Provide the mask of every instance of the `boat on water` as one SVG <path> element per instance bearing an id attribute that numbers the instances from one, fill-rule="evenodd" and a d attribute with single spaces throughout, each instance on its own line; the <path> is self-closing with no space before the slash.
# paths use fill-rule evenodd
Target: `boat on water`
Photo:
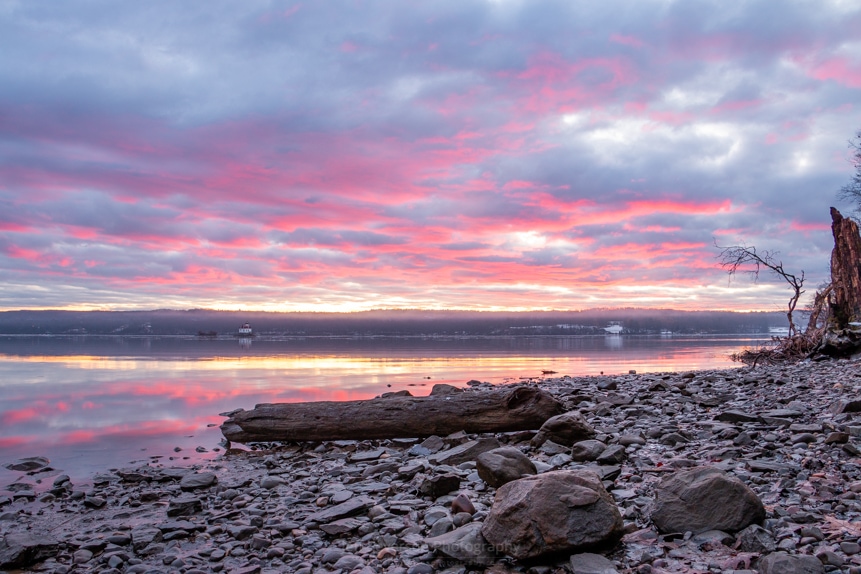
<path id="1" fill-rule="evenodd" d="M 622 325 L 618 323 L 611 323 L 607 326 L 603 328 L 606 333 L 616 335 L 621 334 L 624 329 Z"/>
<path id="2" fill-rule="evenodd" d="M 241 338 L 250 338 L 255 336 L 255 335 L 250 324 L 246 322 L 239 328 L 236 335 Z"/>

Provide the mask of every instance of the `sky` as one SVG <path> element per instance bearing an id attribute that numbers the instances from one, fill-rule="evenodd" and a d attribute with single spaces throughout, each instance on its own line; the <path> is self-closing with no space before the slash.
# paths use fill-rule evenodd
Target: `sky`
<path id="1" fill-rule="evenodd" d="M 861 127 L 861 5 L 856 0 L 740 1 L 605 0 L 601 2 L 482 0 L 296 2 L 252 0 L 207 2 L 75 0 L 59 2 L 0 0 L 0 310 L 205 308 L 283 311 L 354 311 L 389 308 L 524 310 L 626 307 L 776 311 L 785 305 L 791 292 L 774 276 L 730 278 L 718 264 L 716 245 L 746 245 L 775 252 L 789 272 L 805 272 L 807 296 L 828 279 L 831 239 L 829 206 L 853 213 L 835 194 L 854 174 L 847 143 Z"/>

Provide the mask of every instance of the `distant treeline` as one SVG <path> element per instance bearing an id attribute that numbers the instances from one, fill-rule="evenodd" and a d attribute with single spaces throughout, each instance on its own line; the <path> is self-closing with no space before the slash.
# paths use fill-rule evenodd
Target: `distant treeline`
<path id="1" fill-rule="evenodd" d="M 503 336 L 518 335 L 578 335 L 601 334 L 609 324 L 619 324 L 629 335 L 668 332 L 680 334 L 768 333 L 770 328 L 787 326 L 785 315 L 779 312 L 739 312 L 624 309 L 599 309 L 584 311 L 508 312 L 391 310 L 350 313 L 280 313 L 196 310 L 118 311 L 0 311 L 0 334 L 123 335 L 161 335 L 234 334 L 243 323 L 249 322 L 257 334 L 304 336 L 410 336 L 433 335 Z"/>

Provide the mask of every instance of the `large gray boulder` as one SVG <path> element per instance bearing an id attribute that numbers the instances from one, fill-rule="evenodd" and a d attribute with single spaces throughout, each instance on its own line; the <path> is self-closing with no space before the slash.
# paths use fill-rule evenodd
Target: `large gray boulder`
<path id="1" fill-rule="evenodd" d="M 760 559 L 758 566 L 758 570 L 760 574 L 824 574 L 825 570 L 823 565 L 818 558 L 808 555 L 793 555 L 783 552 L 774 552 Z"/>
<path id="2" fill-rule="evenodd" d="M 604 488 L 598 475 L 588 470 L 561 470 L 523 478 L 507 483 L 498 489 L 492 506 L 481 531 L 487 541 L 498 551 L 518 559 L 529 559 L 561 552 L 570 552 L 615 542 L 622 534 L 623 521 L 615 502 Z"/>
<path id="3" fill-rule="evenodd" d="M 515 447 L 501 447 L 480 454 L 476 459 L 476 468 L 480 478 L 489 485 L 496 488 L 527 475 L 538 474 L 535 465 L 525 454 Z"/>
<path id="4" fill-rule="evenodd" d="M 596 436 L 596 431 L 583 417 L 578 411 L 571 411 L 549 418 L 541 427 L 536 435 L 532 440 L 532 445 L 536 447 L 540 446 L 549 440 L 562 445 L 571 446 L 575 443 L 584 440 L 591 439 Z"/>
<path id="5" fill-rule="evenodd" d="M 765 509 L 757 495 L 739 479 L 713 467 L 698 467 L 676 473 L 665 478 L 656 489 L 651 518 L 658 530 L 665 533 L 690 531 L 696 533 L 712 530 L 736 532 L 752 524 L 761 523 L 765 517 Z"/>

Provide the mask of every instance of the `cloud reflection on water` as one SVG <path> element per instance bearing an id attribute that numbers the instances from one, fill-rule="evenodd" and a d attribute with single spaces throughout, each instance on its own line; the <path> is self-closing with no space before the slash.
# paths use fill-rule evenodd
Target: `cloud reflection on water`
<path id="1" fill-rule="evenodd" d="M 415 395 L 426 395 L 435 383 L 462 385 L 472 378 L 501 384 L 539 375 L 545 369 L 562 375 L 662 371 L 731 366 L 728 354 L 751 342 L 737 338 L 662 339 L 658 338 L 597 337 L 573 338 L 437 341 L 378 340 L 373 342 L 341 341 L 255 341 L 251 349 L 240 349 L 235 340 L 203 341 L 165 338 L 148 341 L 87 340 L 10 338 L 0 340 L 0 465 L 20 457 L 42 455 L 52 460 L 52 466 L 79 479 L 86 479 L 93 471 L 157 457 L 168 464 L 191 461 L 213 456 L 220 439 L 221 412 L 253 407 L 256 403 L 367 399 L 385 391 L 408 389 Z M 0 468 L 0 489 L 20 475 Z M 206 454 L 195 453 L 196 446 L 206 448 Z"/>

